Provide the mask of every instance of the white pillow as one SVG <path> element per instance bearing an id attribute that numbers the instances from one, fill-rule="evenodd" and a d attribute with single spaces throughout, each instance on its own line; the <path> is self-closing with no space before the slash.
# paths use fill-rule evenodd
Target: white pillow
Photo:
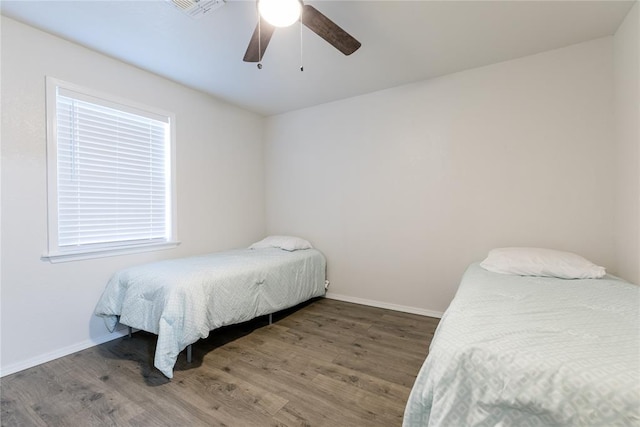
<path id="1" fill-rule="evenodd" d="M 249 249 L 278 248 L 289 251 L 308 249 L 314 248 L 309 242 L 299 237 L 289 236 L 274 235 L 266 237 L 262 240 L 251 245 Z"/>
<path id="2" fill-rule="evenodd" d="M 549 249 L 537 248 L 499 248 L 491 250 L 486 259 L 479 265 L 487 270 L 498 273 L 526 276 L 536 276 L 553 277 L 565 279 L 581 279 L 600 278 L 605 275 L 605 268 L 594 264 L 577 254 Z"/>

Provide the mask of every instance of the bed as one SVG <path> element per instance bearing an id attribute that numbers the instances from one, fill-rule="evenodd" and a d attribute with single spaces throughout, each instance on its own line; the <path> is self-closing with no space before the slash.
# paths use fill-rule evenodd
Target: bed
<path id="1" fill-rule="evenodd" d="M 404 427 L 431 426 L 640 426 L 640 320 L 638 315 L 640 300 L 639 287 L 609 275 L 596 279 L 573 279 L 539 276 L 525 276 L 489 271 L 476 262 L 467 269 L 454 299 L 442 318 L 431 344 L 428 355 L 416 379 L 406 406 L 403 423 Z"/>
<path id="2" fill-rule="evenodd" d="M 95 314 L 103 318 L 108 329 L 114 331 L 118 323 L 158 335 L 153 365 L 169 378 L 173 378 L 173 368 L 180 352 L 193 343 L 208 336 L 210 331 L 220 327 L 246 321 L 291 307 L 315 297 L 323 296 L 325 292 L 326 261 L 321 252 L 309 246 L 303 249 L 293 250 L 258 242 L 248 249 L 240 249 L 194 257 L 156 262 L 119 271 L 110 279 L 95 309 Z"/>

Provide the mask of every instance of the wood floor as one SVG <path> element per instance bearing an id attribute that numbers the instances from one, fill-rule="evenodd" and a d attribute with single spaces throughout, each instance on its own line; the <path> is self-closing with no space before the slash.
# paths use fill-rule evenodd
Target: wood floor
<path id="1" fill-rule="evenodd" d="M 265 318 L 213 331 L 208 338 L 193 345 L 193 362 L 187 365 L 184 351 L 179 358 L 171 381 L 152 366 L 156 336 L 143 332 L 135 333 L 132 338 L 121 338 L 27 370 L 1 378 L 1 426 L 340 426 L 400 426 L 406 401 L 418 371 L 426 356 L 438 319 L 431 318 L 326 299 L 318 300 L 274 315 L 274 323 L 270 326 Z"/>

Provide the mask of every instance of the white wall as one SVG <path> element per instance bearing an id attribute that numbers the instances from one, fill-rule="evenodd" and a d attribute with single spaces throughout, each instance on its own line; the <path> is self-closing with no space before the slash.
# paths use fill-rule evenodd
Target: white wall
<path id="1" fill-rule="evenodd" d="M 119 268 L 158 259 L 203 253 L 247 245 L 263 236 L 265 230 L 263 169 L 262 118 L 151 74 L 34 29 L 2 16 L 1 74 L 2 105 L 2 201 L 1 298 L 2 374 L 6 374 L 91 345 L 110 337 L 101 320 L 91 313 L 110 275 Z M 45 103 L 45 79 L 48 75 L 120 97 L 175 112 L 176 116 L 177 142 L 178 238 L 183 242 L 177 249 L 150 253 L 52 265 L 39 259 L 47 247 Z"/>
<path id="2" fill-rule="evenodd" d="M 622 277 L 640 285 L 640 22 L 640 6 L 637 2 L 615 34 L 614 41 L 615 89 L 616 143 L 617 161 L 616 168 L 617 174 L 616 227 L 616 253 L 618 265 L 618 272 Z"/>
<path id="3" fill-rule="evenodd" d="M 613 215 L 615 179 L 613 141 L 613 40 L 609 37 L 545 53 L 268 118 L 265 133 L 267 228 L 268 232 L 297 234 L 309 239 L 327 255 L 332 297 L 428 313 L 444 312 L 467 264 L 481 260 L 490 248 L 504 246 L 541 246 L 577 252 L 615 272 Z"/>
<path id="4" fill-rule="evenodd" d="M 626 236 L 638 235 L 638 95 L 638 18 L 637 4 L 614 38 L 605 38 L 550 52 L 264 119 L 199 93 L 3 17 L 2 22 L 2 162 L 1 177 L 1 371 L 3 375 L 108 339 L 102 322 L 91 313 L 108 277 L 117 269 L 142 262 L 244 246 L 268 232 L 306 236 L 328 256 L 332 297 L 436 315 L 446 308 L 468 263 L 482 259 L 491 247 L 513 245 L 545 246 L 578 252 L 629 279 L 638 281 L 638 240 Z M 54 265 L 39 260 L 46 247 L 46 154 L 44 96 L 45 74 L 177 113 L 178 231 L 182 245 L 174 250 Z"/>

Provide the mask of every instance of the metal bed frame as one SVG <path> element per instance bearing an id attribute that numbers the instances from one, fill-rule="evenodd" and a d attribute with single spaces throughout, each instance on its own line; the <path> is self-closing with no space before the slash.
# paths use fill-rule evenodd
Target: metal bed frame
<path id="1" fill-rule="evenodd" d="M 187 363 L 192 363 L 192 344 L 189 344 L 186 348 L 186 353 Z M 132 339 L 133 330 L 132 326 L 128 326 L 128 337 Z M 271 314 L 268 314 L 268 323 L 270 326 L 273 322 L 273 313 L 269 313 Z"/>

